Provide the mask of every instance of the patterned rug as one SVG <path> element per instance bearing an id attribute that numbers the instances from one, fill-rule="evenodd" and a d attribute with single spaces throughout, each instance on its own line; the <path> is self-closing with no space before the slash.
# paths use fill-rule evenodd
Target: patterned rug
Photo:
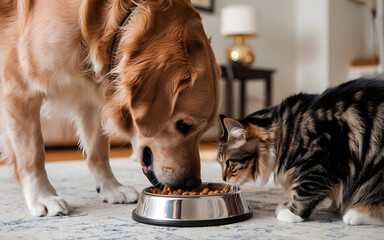
<path id="1" fill-rule="evenodd" d="M 252 218 L 243 222 L 220 226 L 192 228 L 164 227 L 148 225 L 135 222 L 131 217 L 131 213 L 136 204 L 112 205 L 101 202 L 98 197 L 85 161 L 67 161 L 67 162 L 46 163 L 48 175 L 60 196 L 64 197 L 71 206 L 73 213 L 69 216 L 36 218 L 28 216 L 26 207 L 21 190 L 12 176 L 12 169 L 9 165 L 0 167 L 0 239 L 156 239 L 160 240 L 181 239 L 284 239 L 383 239 L 384 233 L 384 227 L 372 226 L 348 226 L 341 221 L 340 217 L 329 212 L 323 207 L 317 208 L 307 222 L 292 224 L 279 222 L 274 215 L 276 204 L 284 202 L 284 195 L 279 188 L 269 183 L 261 188 L 251 184 L 247 184 L 242 187 L 248 203 L 254 214 Z M 140 165 L 137 161 L 126 159 L 111 159 L 111 164 L 117 178 L 124 184 L 134 186 L 139 192 L 150 184 L 141 172 Z M 202 166 L 202 181 L 220 182 L 221 169 L 217 163 L 203 161 Z"/>

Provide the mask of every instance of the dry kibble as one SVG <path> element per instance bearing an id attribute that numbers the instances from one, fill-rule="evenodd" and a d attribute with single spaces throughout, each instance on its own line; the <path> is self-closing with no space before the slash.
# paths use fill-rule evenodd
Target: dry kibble
<path id="1" fill-rule="evenodd" d="M 228 188 L 224 188 L 222 191 L 221 189 L 222 193 L 228 193 L 229 191 L 229 189 Z"/>
<path id="2" fill-rule="evenodd" d="M 208 195 L 224 193 L 228 193 L 229 191 L 229 189 L 228 188 L 220 189 L 212 189 L 208 186 L 201 191 L 185 190 L 181 189 L 173 190 L 168 187 L 164 187 L 161 191 L 157 188 L 151 188 L 147 190 L 149 193 L 167 195 Z"/>

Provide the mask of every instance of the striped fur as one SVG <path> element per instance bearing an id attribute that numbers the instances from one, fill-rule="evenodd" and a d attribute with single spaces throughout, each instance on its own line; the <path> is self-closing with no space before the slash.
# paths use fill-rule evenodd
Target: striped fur
<path id="1" fill-rule="evenodd" d="M 303 218 L 308 218 L 318 203 L 326 197 L 333 199 L 333 205 L 342 213 L 351 209 L 383 221 L 384 217 L 384 81 L 378 80 L 358 79 L 327 90 L 320 95 L 300 94 L 291 97 L 285 100 L 279 105 L 256 112 L 243 119 L 235 120 L 222 116 L 221 121 L 224 131 L 219 143 L 218 161 L 223 169 L 223 179 L 232 184 L 237 183 L 241 184 L 249 180 L 255 180 L 260 175 L 265 178 L 269 174 L 273 172 L 275 176 L 275 182 L 281 184 L 287 193 L 288 199 L 287 207 L 293 213 Z M 242 129 L 244 133 L 242 136 L 234 136 L 230 133 Z M 267 153 L 274 149 L 277 155 L 276 160 Z M 242 139 L 246 140 L 241 144 L 236 143 Z"/>

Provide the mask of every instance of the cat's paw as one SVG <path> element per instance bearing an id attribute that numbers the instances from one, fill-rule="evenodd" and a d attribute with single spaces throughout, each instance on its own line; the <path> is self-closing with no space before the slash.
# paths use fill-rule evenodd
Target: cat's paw
<path id="1" fill-rule="evenodd" d="M 297 215 L 291 212 L 287 207 L 288 206 L 282 205 L 281 204 L 277 206 L 276 211 L 277 219 L 280 221 L 292 223 L 301 222 L 305 221 L 304 220 L 304 219 Z"/>
<path id="2" fill-rule="evenodd" d="M 360 213 L 357 211 L 353 209 L 349 209 L 343 216 L 343 220 L 345 224 L 352 225 L 361 225 L 368 224 L 379 225 L 383 225 L 384 223 L 378 219 L 372 217 L 366 214 Z"/>
<path id="3" fill-rule="evenodd" d="M 278 215 L 281 210 L 286 209 L 287 209 L 287 206 L 283 204 L 280 204 L 276 207 L 275 211 L 276 217 Z"/>

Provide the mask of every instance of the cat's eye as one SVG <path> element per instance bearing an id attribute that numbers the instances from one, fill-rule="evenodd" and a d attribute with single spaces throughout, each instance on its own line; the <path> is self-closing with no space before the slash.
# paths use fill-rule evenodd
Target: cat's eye
<path id="1" fill-rule="evenodd" d="M 236 171 L 235 167 L 232 163 L 229 167 L 229 171 L 232 173 L 235 173 Z"/>
<path id="2" fill-rule="evenodd" d="M 178 120 L 176 123 L 176 128 L 178 131 L 184 135 L 187 135 L 190 131 L 192 128 L 192 124 L 186 122 L 182 120 Z"/>

